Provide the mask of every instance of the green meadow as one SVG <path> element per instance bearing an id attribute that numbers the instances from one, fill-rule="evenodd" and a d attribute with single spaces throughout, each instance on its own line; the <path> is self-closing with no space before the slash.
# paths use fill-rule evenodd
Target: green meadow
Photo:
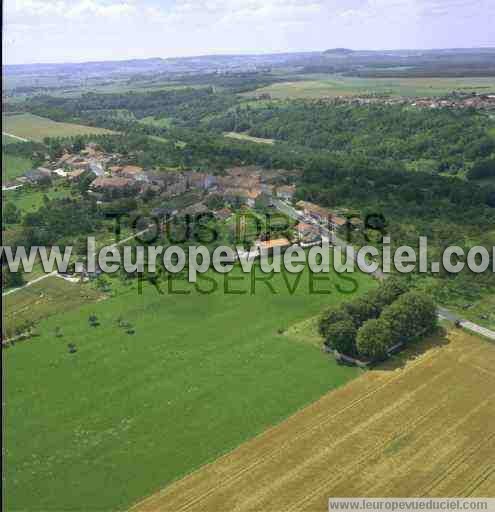
<path id="1" fill-rule="evenodd" d="M 30 114 L 13 115 L 3 116 L 3 130 L 8 134 L 12 134 L 27 139 L 41 142 L 46 137 L 69 137 L 79 135 L 114 133 L 109 130 L 100 128 L 86 126 L 70 123 L 56 122 L 46 118 Z"/>
<path id="2" fill-rule="evenodd" d="M 33 165 L 31 160 L 23 157 L 10 155 L 3 152 L 2 155 L 2 179 L 6 181 L 14 179 L 22 175 L 26 172 L 32 169 Z"/>
<path id="3" fill-rule="evenodd" d="M 293 99 L 297 98 L 314 99 L 329 97 L 376 94 L 380 94 L 392 96 L 420 97 L 425 96 L 442 96 L 455 90 L 466 92 L 495 92 L 495 78 L 491 77 L 483 78 L 371 78 L 346 77 L 334 75 L 315 74 L 317 75 L 300 75 L 295 77 L 299 80 L 276 83 L 249 93 L 244 93 L 243 96 L 247 98 L 258 96 L 263 93 L 268 93 L 274 99 Z"/>
<path id="4" fill-rule="evenodd" d="M 5 399 L 5 510 L 119 510 L 214 459 L 358 375 L 358 370 L 339 366 L 315 344 L 301 343 L 286 334 L 291 327 L 319 314 L 327 306 L 368 290 L 375 284 L 368 276 L 332 276 L 313 281 L 307 271 L 299 276 L 282 273 L 268 280 L 259 270 L 251 277 L 236 269 L 226 277 L 210 272 L 194 285 L 181 280 L 159 283 L 161 293 L 151 284 L 140 286 L 136 280 L 124 285 L 118 278 L 111 279 L 112 297 L 52 316 L 38 324 L 39 336 L 4 350 Z M 88 318 L 96 313 L 99 326 L 91 326 Z M 76 344 L 77 353 L 68 353 L 68 343 Z"/>

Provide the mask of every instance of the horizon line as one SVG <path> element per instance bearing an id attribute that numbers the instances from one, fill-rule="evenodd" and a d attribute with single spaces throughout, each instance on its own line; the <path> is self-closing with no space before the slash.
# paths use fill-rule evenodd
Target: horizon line
<path id="1" fill-rule="evenodd" d="M 174 60 L 201 59 L 219 57 L 249 57 L 304 54 L 322 54 L 330 50 L 345 50 L 357 53 L 363 52 L 374 53 L 397 52 L 422 52 L 476 50 L 491 50 L 495 51 L 495 44 L 492 46 L 440 47 L 418 48 L 410 48 L 394 49 L 390 48 L 374 49 L 355 49 L 347 47 L 342 47 L 328 48 L 324 50 L 312 50 L 269 52 L 251 53 L 253 52 L 241 53 L 210 53 L 194 55 L 163 57 L 156 56 L 144 57 L 89 60 L 79 61 L 68 61 L 11 63 L 2 63 L 2 70 L 9 67 L 32 66 L 82 65 L 110 63 L 122 63 L 134 61 L 161 60 L 161 61 Z"/>

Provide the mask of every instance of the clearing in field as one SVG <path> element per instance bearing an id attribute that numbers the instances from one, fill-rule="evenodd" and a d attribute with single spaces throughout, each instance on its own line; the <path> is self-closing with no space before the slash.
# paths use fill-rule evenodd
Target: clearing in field
<path id="1" fill-rule="evenodd" d="M 287 99 L 300 98 L 304 99 L 373 94 L 381 94 L 393 96 L 419 97 L 424 96 L 441 96 L 455 90 L 465 92 L 495 92 L 495 78 L 375 78 L 345 77 L 330 75 L 305 75 L 301 81 L 290 81 L 274 84 L 242 95 L 246 97 L 255 97 L 267 92 L 274 99 Z"/>
<path id="2" fill-rule="evenodd" d="M 27 139 L 41 142 L 46 137 L 69 137 L 79 135 L 114 133 L 109 130 L 101 128 L 92 127 L 69 123 L 56 122 L 49 119 L 30 114 L 20 114 L 16 115 L 9 115 L 3 116 L 3 131 L 8 134 Z"/>
<path id="3" fill-rule="evenodd" d="M 124 283 L 118 278 L 109 279 L 109 298 L 68 311 L 59 303 L 58 313 L 39 323 L 39 336 L 3 351 L 6 388 L 3 395 L 6 402 L 4 510 L 121 510 L 231 450 L 361 373 L 357 369 L 341 367 L 323 354 L 321 348 L 293 341 L 282 333 L 291 325 L 319 314 L 324 308 L 376 286 L 370 276 L 332 276 L 314 283 L 314 293 L 310 293 L 309 273 L 276 275 L 269 279 L 258 270 L 256 288 L 251 296 L 252 278 L 236 270 L 226 277 L 210 272 L 198 280 L 199 291 L 183 280 L 171 280 L 173 294 L 169 292 L 167 282 L 159 283 L 162 295 L 152 285 L 144 285 L 141 296 L 135 279 Z M 94 327 L 88 319 L 95 314 L 100 325 Z M 78 348 L 75 354 L 68 353 L 69 342 Z M 77 286 L 57 279 L 55 285 Z M 63 305 L 75 300 L 68 295 Z M 7 316 L 13 305 L 6 303 Z M 55 336 L 58 327 L 64 336 Z"/>
<path id="4" fill-rule="evenodd" d="M 135 506 L 133 512 L 200 510 L 206 512 L 227 511 L 325 511 L 329 497 L 456 497 L 495 496 L 495 431 L 495 345 L 460 332 L 449 332 L 448 338 L 425 341 L 415 354 L 402 354 L 398 364 L 391 361 L 377 371 L 371 371 L 344 387 L 330 393 L 312 405 L 213 463 L 203 468 Z"/>
<path id="5" fill-rule="evenodd" d="M 224 133 L 224 137 L 229 138 L 250 142 L 265 144 L 274 144 L 274 139 L 254 137 L 244 133 L 230 132 L 226 132 L 228 133 Z"/>

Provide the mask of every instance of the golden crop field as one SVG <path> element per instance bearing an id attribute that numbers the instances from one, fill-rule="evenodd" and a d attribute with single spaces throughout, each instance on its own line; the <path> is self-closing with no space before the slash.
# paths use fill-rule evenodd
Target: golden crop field
<path id="1" fill-rule="evenodd" d="M 106 129 L 69 123 L 56 122 L 46 118 L 30 114 L 19 114 L 17 115 L 9 115 L 3 116 L 3 135 L 12 135 L 21 138 L 41 142 L 46 137 L 69 137 L 79 135 L 114 133 Z"/>
<path id="2" fill-rule="evenodd" d="M 235 450 L 136 505 L 132 511 L 166 511 L 183 512 L 193 510 L 208 512 L 227 511 L 326 511 L 329 497 L 446 497 L 495 497 L 495 345 L 460 331 L 452 331 L 444 338 L 427 341 L 412 351 L 328 394 L 315 403 Z"/>

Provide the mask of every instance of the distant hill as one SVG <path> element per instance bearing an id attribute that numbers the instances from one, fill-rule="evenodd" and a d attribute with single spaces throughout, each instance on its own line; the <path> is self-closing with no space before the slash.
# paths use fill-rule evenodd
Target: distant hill
<path id="1" fill-rule="evenodd" d="M 326 55 L 332 55 L 336 56 L 340 55 L 344 56 L 351 55 L 355 53 L 355 51 L 351 49 L 341 48 L 335 48 L 333 49 L 329 49 L 323 52 Z"/>

